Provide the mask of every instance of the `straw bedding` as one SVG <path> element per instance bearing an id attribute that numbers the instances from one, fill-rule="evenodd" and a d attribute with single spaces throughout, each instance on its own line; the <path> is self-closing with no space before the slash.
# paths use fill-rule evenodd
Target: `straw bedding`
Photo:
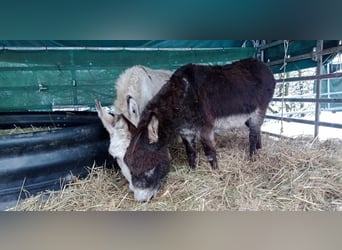
<path id="1" fill-rule="evenodd" d="M 198 148 L 199 155 L 198 166 L 195 170 L 189 170 L 184 149 L 182 144 L 172 144 L 171 153 L 173 158 L 170 172 L 156 198 L 144 203 L 134 201 L 133 195 L 129 190 L 127 182 L 123 176 L 112 168 L 94 166 L 90 167 L 88 177 L 82 180 L 75 177 L 72 183 L 67 184 L 61 191 L 48 191 L 26 199 L 10 210 L 38 211 L 71 211 L 114 210 L 185 211 L 189 210 L 196 211 L 256 210 L 271 211 L 342 211 L 342 144 L 341 140 L 313 141 L 307 138 L 285 139 L 279 139 L 265 135 L 262 136 L 263 148 L 257 152 L 253 160 L 249 160 L 248 153 L 248 135 L 246 131 L 240 132 L 233 131 L 216 137 L 219 171 L 212 171 L 202 151 Z"/>

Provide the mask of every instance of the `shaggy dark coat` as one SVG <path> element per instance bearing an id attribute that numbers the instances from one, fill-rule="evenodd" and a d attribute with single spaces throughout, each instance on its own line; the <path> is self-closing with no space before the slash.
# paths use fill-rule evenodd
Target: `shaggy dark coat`
<path id="1" fill-rule="evenodd" d="M 215 144 L 213 133 L 215 128 L 219 126 L 227 129 L 238 122 L 249 127 L 250 155 L 252 156 L 257 148 L 261 148 L 260 128 L 263 122 L 267 107 L 273 96 L 275 85 L 273 74 L 265 64 L 255 59 L 246 59 L 228 65 L 220 66 L 208 66 L 188 64 L 178 69 L 158 93 L 147 105 L 142 114 L 136 131 L 133 136 L 125 156 L 125 160 L 133 176 L 150 179 L 146 184 L 154 182 L 165 176 L 169 169 L 170 160 L 168 154 L 168 144 L 180 133 L 185 145 L 190 166 L 195 168 L 196 160 L 195 144 L 198 137 L 201 142 L 205 153 L 213 168 L 217 168 Z M 143 174 L 149 171 L 148 178 Z"/>

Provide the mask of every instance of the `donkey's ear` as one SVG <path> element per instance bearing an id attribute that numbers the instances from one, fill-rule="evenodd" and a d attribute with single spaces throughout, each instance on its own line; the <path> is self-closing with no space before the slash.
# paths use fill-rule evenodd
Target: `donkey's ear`
<path id="1" fill-rule="evenodd" d="M 148 125 L 148 136 L 149 142 L 150 144 L 155 143 L 159 140 L 158 133 L 159 122 L 156 116 L 152 115 L 151 119 Z"/>

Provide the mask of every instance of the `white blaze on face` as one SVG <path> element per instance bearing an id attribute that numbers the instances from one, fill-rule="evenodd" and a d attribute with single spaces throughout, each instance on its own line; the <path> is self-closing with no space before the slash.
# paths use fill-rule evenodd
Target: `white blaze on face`
<path id="1" fill-rule="evenodd" d="M 136 187 L 132 184 L 131 186 L 130 184 L 130 189 L 134 192 L 134 196 L 135 200 L 140 201 L 147 201 L 151 199 L 152 198 L 156 197 L 158 189 L 159 188 L 144 188 L 146 189 Z M 145 172 L 144 171 L 144 176 L 148 178 L 152 178 L 155 170 L 155 168 L 152 169 Z"/>
<path id="2" fill-rule="evenodd" d="M 151 199 L 151 198 L 155 198 L 157 193 L 157 190 L 144 189 L 134 188 L 133 186 L 134 198 L 134 199 L 141 202 L 143 201 L 147 201 Z"/>

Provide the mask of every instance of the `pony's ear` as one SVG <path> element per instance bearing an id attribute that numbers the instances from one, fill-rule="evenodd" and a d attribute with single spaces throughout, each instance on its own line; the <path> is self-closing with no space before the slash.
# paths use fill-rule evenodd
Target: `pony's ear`
<path id="1" fill-rule="evenodd" d="M 149 142 L 150 144 L 158 142 L 159 137 L 158 136 L 158 132 L 159 122 L 155 115 L 152 115 L 152 116 L 147 128 L 148 128 L 148 136 Z"/>
<path id="2" fill-rule="evenodd" d="M 116 116 L 108 113 L 105 108 L 102 107 L 100 101 L 96 100 L 95 101 L 95 106 L 99 117 L 103 125 L 109 133 L 112 133 L 114 127 L 116 122 L 117 118 Z"/>
<path id="3" fill-rule="evenodd" d="M 138 121 L 140 116 L 140 112 L 139 107 L 137 103 L 133 97 L 129 96 L 127 96 L 127 101 L 129 116 L 131 120 Z"/>

